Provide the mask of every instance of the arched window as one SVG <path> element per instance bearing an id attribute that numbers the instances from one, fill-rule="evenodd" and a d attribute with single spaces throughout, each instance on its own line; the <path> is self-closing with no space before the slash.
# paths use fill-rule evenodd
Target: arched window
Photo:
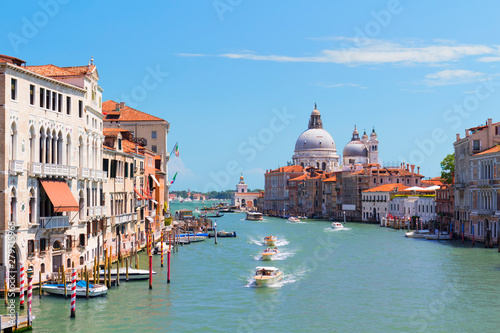
<path id="1" fill-rule="evenodd" d="M 11 131 L 10 150 L 10 160 L 15 160 L 17 156 L 17 144 L 18 136 L 17 127 L 15 123 L 12 123 L 11 127 Z"/>
<path id="2" fill-rule="evenodd" d="M 85 216 L 85 205 L 84 194 L 82 190 L 80 190 L 79 197 L 79 218 L 80 220 L 84 220 Z"/>
<path id="3" fill-rule="evenodd" d="M 10 209 L 10 220 L 15 226 L 17 223 L 17 194 L 15 188 L 12 188 L 11 192 Z"/>
<path id="4" fill-rule="evenodd" d="M 54 241 L 53 246 L 53 250 L 61 250 L 62 246 L 61 242 L 59 240 L 55 240 L 57 241 Z"/>
<path id="5" fill-rule="evenodd" d="M 36 146 L 36 141 L 35 130 L 33 126 L 31 126 L 29 132 L 29 161 L 30 163 L 34 162 L 36 157 L 35 158 Z"/>
<path id="6" fill-rule="evenodd" d="M 300 164 L 303 168 L 304 167 L 304 163 L 303 162 Z"/>
<path id="7" fill-rule="evenodd" d="M 57 164 L 58 153 L 57 146 L 57 135 L 55 131 L 55 129 L 52 133 L 51 144 L 51 155 L 52 153 L 51 159 L 51 163 L 53 164 Z"/>
<path id="8" fill-rule="evenodd" d="M 325 172 L 326 168 L 326 162 L 323 162 L 322 165 L 322 170 L 324 170 Z"/>
<path id="9" fill-rule="evenodd" d="M 63 165 L 63 135 L 61 131 L 59 131 L 57 138 L 57 164 L 61 165 L 62 163 Z"/>
<path id="10" fill-rule="evenodd" d="M 80 135 L 79 140 L 79 148 L 78 167 L 83 167 L 84 149 L 83 139 Z"/>
<path id="11" fill-rule="evenodd" d="M 28 206 L 29 212 L 29 222 L 31 223 L 35 223 L 36 221 L 36 203 L 35 192 L 33 188 L 31 188 L 29 192 L 29 208 Z"/>
<path id="12" fill-rule="evenodd" d="M 71 164 L 71 137 L 68 133 L 66 141 L 66 165 L 70 166 Z"/>
<path id="13" fill-rule="evenodd" d="M 43 128 L 44 127 L 41 127 L 39 135 L 39 163 L 44 163 L 45 151 L 45 132 Z"/>
<path id="14" fill-rule="evenodd" d="M 51 164 L 51 138 L 50 131 L 51 130 L 47 129 L 45 139 L 45 158 L 44 162 L 49 164 L 50 162 Z"/>
<path id="15" fill-rule="evenodd" d="M 318 161 L 316 164 L 316 168 L 319 169 L 320 167 L 320 165 Z"/>

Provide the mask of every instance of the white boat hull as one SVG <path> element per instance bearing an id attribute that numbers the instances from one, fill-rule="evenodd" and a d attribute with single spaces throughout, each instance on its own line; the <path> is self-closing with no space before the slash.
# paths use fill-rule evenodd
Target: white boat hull
<path id="1" fill-rule="evenodd" d="M 42 291 L 51 294 L 56 295 L 60 295 L 65 296 L 64 289 L 64 285 L 42 285 Z M 89 289 L 89 297 L 94 297 L 101 296 L 107 294 L 108 289 L 106 286 L 98 285 L 94 285 L 94 287 Z M 86 297 L 86 288 L 80 287 L 77 286 L 76 291 L 76 297 Z M 71 298 L 71 284 L 67 284 L 66 291 L 66 295 Z"/>
<path id="2" fill-rule="evenodd" d="M 278 254 L 278 252 L 270 252 L 268 253 L 262 253 L 262 260 L 267 261 L 272 260 L 274 256 L 277 256 Z"/>
<path id="3" fill-rule="evenodd" d="M 416 231 L 406 232 L 405 235 L 406 237 L 411 238 L 425 238 L 426 235 L 429 235 L 429 231 L 423 231 L 425 230 L 420 231 L 414 230 Z"/>
<path id="4" fill-rule="evenodd" d="M 149 279 L 149 271 L 147 270 L 129 268 L 128 273 L 129 280 L 144 280 Z M 125 280 L 126 278 L 126 268 L 122 267 L 119 271 L 120 280 Z M 111 279 L 116 279 L 117 273 L 116 267 L 115 269 L 111 269 Z M 104 271 L 102 270 L 101 269 L 99 273 L 101 277 L 102 276 L 104 275 Z M 154 270 L 152 273 L 153 275 L 157 274 Z"/>
<path id="5" fill-rule="evenodd" d="M 434 234 L 432 235 L 425 235 L 424 237 L 429 240 L 450 240 L 450 235 L 448 234 Z"/>
<path id="6" fill-rule="evenodd" d="M 254 276 L 256 285 L 261 286 L 265 286 L 274 284 L 282 280 L 283 276 L 282 272 L 278 275 L 269 277 L 265 276 Z"/>

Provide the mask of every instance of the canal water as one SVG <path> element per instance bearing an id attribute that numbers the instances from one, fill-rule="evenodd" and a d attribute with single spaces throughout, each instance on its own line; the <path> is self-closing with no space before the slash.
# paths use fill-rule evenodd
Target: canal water
<path id="1" fill-rule="evenodd" d="M 246 221 L 242 213 L 229 213 L 217 220 L 218 230 L 236 231 L 238 238 L 219 238 L 216 246 L 213 239 L 180 247 L 179 253 L 173 253 L 171 284 L 166 283 L 166 268 L 160 268 L 160 256 L 154 256 L 154 268 L 158 273 L 155 277 L 153 289 L 149 290 L 147 281 L 123 283 L 111 289 L 107 296 L 89 300 L 77 299 L 76 319 L 70 319 L 70 300 L 52 296 L 34 297 L 34 331 L 39 332 L 138 332 L 165 331 L 196 332 L 297 332 L 301 331 L 330 332 L 498 332 L 500 328 L 500 253 L 495 250 L 456 241 L 433 241 L 405 238 L 403 232 L 366 224 L 347 223 L 345 230 L 331 230 L 329 221 L 309 220 L 305 223 L 289 223 L 285 220 L 267 217 L 264 221 Z M 273 265 L 284 272 L 284 280 L 271 287 L 255 287 L 252 278 L 256 266 Z M 278 236 L 279 259 L 269 262 L 260 261 L 259 253 L 266 248 L 261 240 L 268 235 Z M 173 204 L 173 209 L 194 208 L 202 203 Z M 147 268 L 146 255 L 140 254 L 140 267 Z"/>

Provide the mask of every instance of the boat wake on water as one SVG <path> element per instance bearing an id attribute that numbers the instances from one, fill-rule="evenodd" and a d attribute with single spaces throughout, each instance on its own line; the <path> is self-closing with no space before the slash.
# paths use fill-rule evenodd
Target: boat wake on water
<path id="1" fill-rule="evenodd" d="M 293 256 L 294 256 L 295 252 L 281 252 L 281 249 L 280 252 L 276 255 L 271 258 L 270 261 L 275 261 L 284 260 Z M 260 254 L 253 256 L 254 260 L 261 261 L 267 261 L 265 260 L 264 260 L 261 254 Z"/>
<path id="2" fill-rule="evenodd" d="M 351 230 L 351 228 L 347 228 L 347 227 L 342 228 L 334 229 L 330 227 L 328 227 L 323 229 L 325 230 L 323 231 L 328 232 L 333 232 L 346 231 Z"/>
<path id="3" fill-rule="evenodd" d="M 247 284 L 246 282 L 245 288 L 279 288 L 285 286 L 285 285 L 294 283 L 300 281 L 308 271 L 308 270 L 304 268 L 300 269 L 295 272 L 290 273 L 284 272 L 284 276 L 282 280 L 265 286 L 259 286 L 252 277 L 247 277 L 246 280 Z"/>

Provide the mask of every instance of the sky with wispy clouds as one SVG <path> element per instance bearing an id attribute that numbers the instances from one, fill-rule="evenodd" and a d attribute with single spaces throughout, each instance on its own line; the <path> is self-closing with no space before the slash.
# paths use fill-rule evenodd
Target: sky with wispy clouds
<path id="1" fill-rule="evenodd" d="M 173 189 L 208 190 L 234 188 L 242 171 L 250 188 L 263 188 L 265 170 L 285 165 L 292 157 L 296 139 L 307 127 L 309 116 L 316 102 L 322 115 L 324 127 L 334 138 L 339 156 L 351 137 L 354 124 L 361 132 L 376 129 L 380 143 L 380 157 L 386 165 L 407 162 L 421 166 L 421 173 L 428 177 L 437 176 L 440 171 L 439 162 L 452 151 L 457 132 L 464 136 L 464 129 L 485 123 L 488 117 L 499 122 L 500 94 L 500 43 L 498 38 L 500 3 L 492 0 L 473 2 L 414 0 L 364 1 L 286 1 L 214 0 L 150 1 L 141 5 L 131 1 L 114 2 L 44 0 L 21 6 L 13 2 L 4 4 L 0 18 L 0 53 L 23 58 L 29 65 L 50 64 L 65 66 L 86 64 L 93 55 L 99 72 L 105 100 L 123 101 L 136 108 L 171 121 L 169 148 L 179 141 L 180 157 L 170 160 L 170 178 L 177 170 L 178 174 Z M 155 72 L 153 84 L 145 84 L 145 77 Z"/>

